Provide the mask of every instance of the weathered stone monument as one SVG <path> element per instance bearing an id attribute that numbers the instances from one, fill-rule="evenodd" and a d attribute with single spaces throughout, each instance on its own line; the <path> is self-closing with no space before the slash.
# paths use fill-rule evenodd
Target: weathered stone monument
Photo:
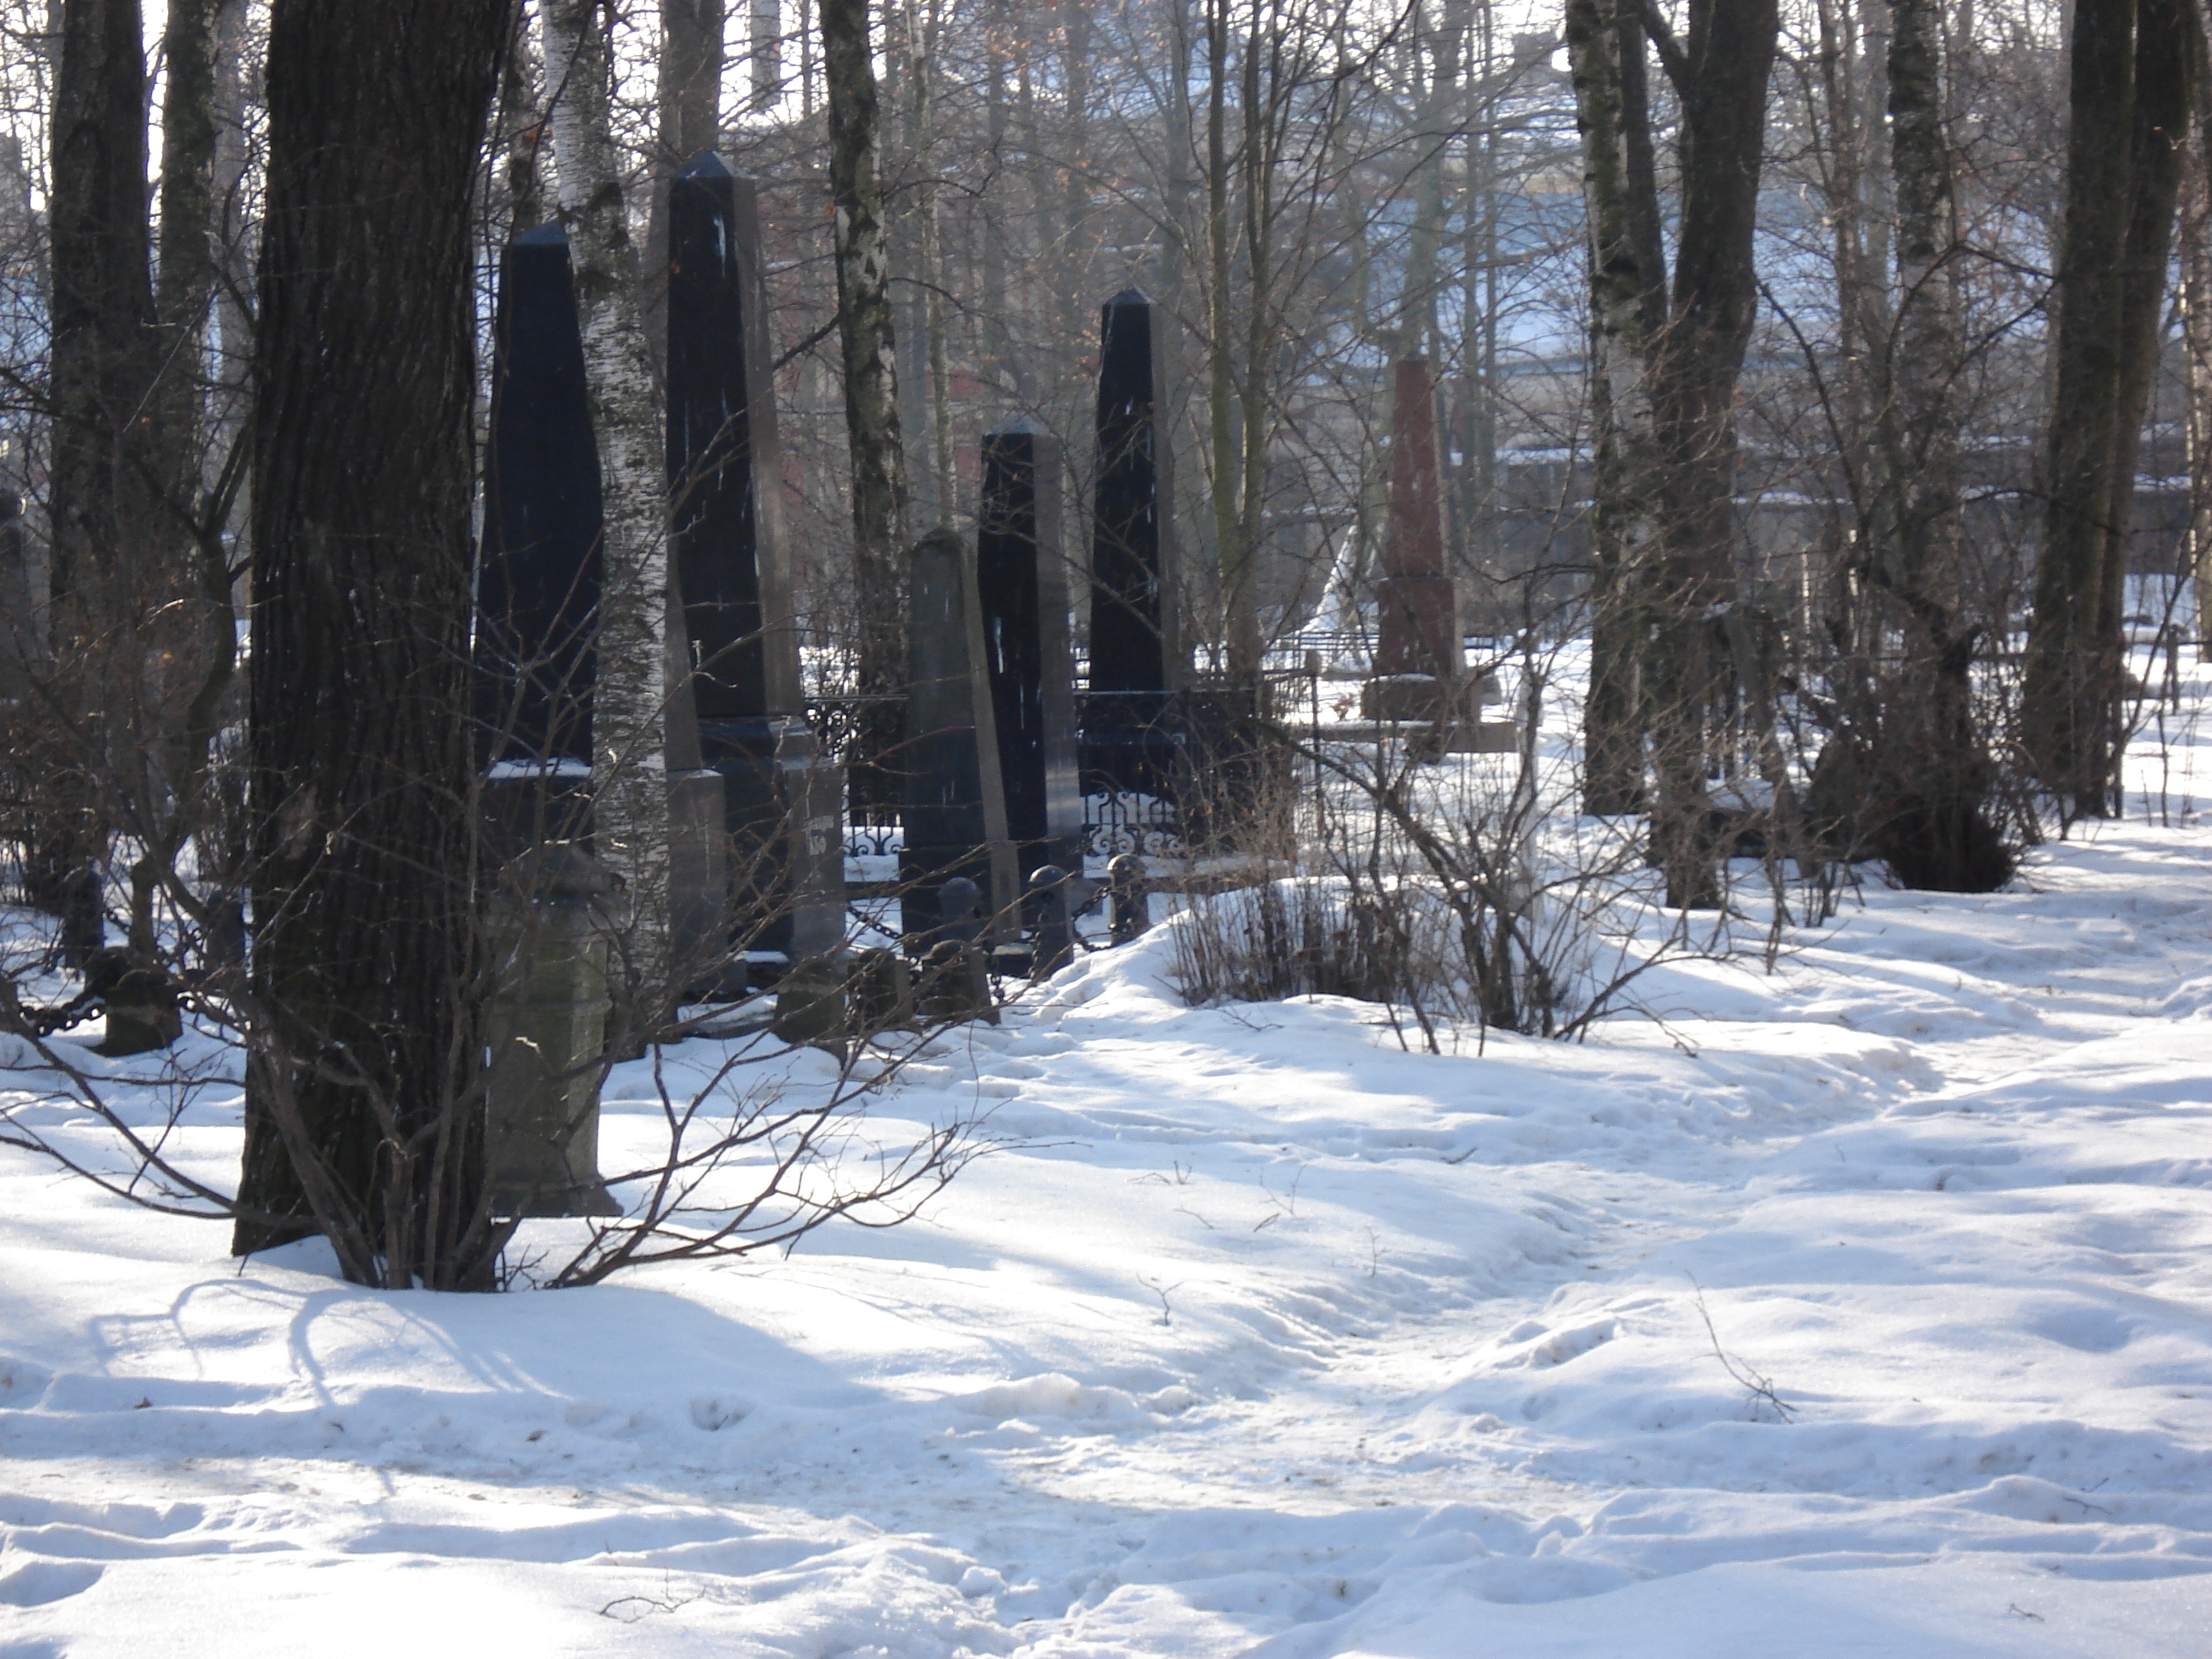
<path id="1" fill-rule="evenodd" d="M 1411 356 L 1395 364 L 1389 494 L 1382 574 L 1377 581 L 1378 626 L 1374 675 L 1363 689 L 1363 714 L 1368 719 L 1434 721 L 1445 714 L 1460 680 L 1463 653 L 1458 584 L 1445 572 L 1440 490 L 1441 473 L 1434 392 L 1426 358 Z"/>
<path id="2" fill-rule="evenodd" d="M 1058 441 L 1030 422 L 1016 420 L 987 433 L 981 448 L 981 497 L 976 542 L 977 580 L 1008 835 L 1014 845 L 1017 871 L 1048 864 L 1079 870 L 1082 807 L 1079 781 L 1072 639 L 1060 531 L 1062 453 Z"/>
<path id="3" fill-rule="evenodd" d="M 1161 318 L 1146 295 L 1131 288 L 1101 307 L 1101 354 L 1096 415 L 1097 468 L 1092 517 L 1089 686 L 1080 713 L 1083 787 L 1158 795 L 1171 792 L 1176 771 L 1175 698 L 1187 675 L 1179 615 L 1180 576 L 1172 512 L 1172 448 L 1166 424 L 1167 375 Z"/>
<path id="4" fill-rule="evenodd" d="M 600 589 L 601 480 L 588 406 L 567 235 L 556 224 L 519 234 L 501 252 L 496 307 L 475 653 L 477 711 L 486 768 L 486 819 L 495 860 L 503 862 L 545 841 L 588 839 L 595 623 Z"/>
<path id="5" fill-rule="evenodd" d="M 672 566 L 680 592 L 702 758 L 720 778 L 722 825 L 730 844 L 730 935 L 738 945 L 796 963 L 835 952 L 844 940 L 841 769 L 821 760 L 805 719 L 797 635 L 782 531 L 781 465 L 754 184 L 707 152 L 690 161 L 672 185 L 669 210 L 667 460 L 672 495 Z"/>
<path id="6" fill-rule="evenodd" d="M 1465 671 L 1459 584 L 1446 570 L 1435 387 L 1426 358 L 1416 356 L 1400 360 L 1395 369 L 1390 484 L 1382 577 L 1377 580 L 1378 629 L 1374 675 L 1362 689 L 1362 716 L 1371 720 L 1425 723 L 1436 728 L 1437 748 L 1459 751 L 1511 748 L 1512 726 L 1485 726 L 1480 717 L 1486 681 Z"/>
<path id="7" fill-rule="evenodd" d="M 911 550 L 909 646 L 904 740 L 898 756 L 904 788 L 901 872 L 903 933 L 927 939 L 939 924 L 939 890 L 951 878 L 965 877 L 978 886 L 987 917 L 1008 916 L 1017 895 L 975 566 L 967 547 L 957 533 L 941 527 L 923 537 Z"/>

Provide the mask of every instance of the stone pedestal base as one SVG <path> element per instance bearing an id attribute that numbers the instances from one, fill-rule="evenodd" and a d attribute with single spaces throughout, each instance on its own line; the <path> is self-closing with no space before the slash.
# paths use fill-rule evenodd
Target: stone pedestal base
<path id="1" fill-rule="evenodd" d="M 1443 752 L 1457 754 L 1508 754 L 1518 751 L 1522 738 L 1521 728 L 1516 722 L 1471 720 L 1456 723 L 1447 734 Z"/>
<path id="2" fill-rule="evenodd" d="M 532 1217 L 617 1215 L 623 1212 L 601 1183 L 598 1168 L 599 1097 L 610 1006 L 607 969 L 610 932 L 620 925 L 618 879 L 571 846 L 545 848 L 510 865 L 489 917 L 491 941 L 500 964 L 499 986 L 487 1009 L 485 1037 L 493 1060 L 487 1079 L 486 1148 L 489 1198 L 493 1214 Z"/>
<path id="3" fill-rule="evenodd" d="M 695 990 L 702 1000 L 733 1000 L 744 995 L 746 987 L 744 958 L 732 956 L 728 936 L 730 890 L 727 834 L 724 823 L 724 781 L 714 769 L 670 774 L 667 781 L 670 830 L 669 931 L 672 960 L 687 992 Z"/>
<path id="4" fill-rule="evenodd" d="M 1390 678 L 1410 674 L 1455 674 L 1463 661 L 1463 643 L 1457 583 L 1451 578 L 1437 574 L 1386 575 L 1376 581 L 1377 623 L 1376 666 L 1379 675 Z"/>
<path id="5" fill-rule="evenodd" d="M 1494 700 L 1494 680 L 1488 675 L 1468 675 L 1450 684 L 1428 674 L 1401 674 L 1374 677 L 1363 684 L 1361 699 L 1361 717 L 1370 721 L 1435 723 L 1443 718 L 1460 722 L 1479 722 L 1484 702 Z"/>
<path id="6" fill-rule="evenodd" d="M 729 935 L 737 949 L 781 952 L 793 964 L 836 953 L 843 945 L 845 931 L 842 830 L 842 769 L 817 757 L 813 735 L 797 716 L 769 716 L 753 720 L 701 721 L 703 759 L 721 779 L 724 831 L 728 840 Z"/>

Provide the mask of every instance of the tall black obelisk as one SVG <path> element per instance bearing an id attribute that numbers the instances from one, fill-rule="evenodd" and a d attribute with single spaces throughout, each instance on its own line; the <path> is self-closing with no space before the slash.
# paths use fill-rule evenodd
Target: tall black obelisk
<path id="1" fill-rule="evenodd" d="M 804 714 L 797 634 L 782 529 L 781 482 L 755 186 L 708 152 L 686 165 L 672 185 L 669 210 L 667 461 L 672 495 L 672 552 L 692 657 L 691 683 L 703 763 L 721 775 L 733 880 L 732 927 L 739 942 L 798 961 L 833 952 L 843 940 L 842 776 L 818 758 Z"/>
<path id="2" fill-rule="evenodd" d="M 600 586 L 601 486 L 566 234 L 551 223 L 516 236 L 501 252 L 497 299 L 475 647 L 477 705 L 494 856 L 503 860 L 530 844 L 587 836 L 595 627 Z"/>
<path id="3" fill-rule="evenodd" d="M 1115 295 L 1101 307 L 1102 346 L 1096 413 L 1097 466 L 1092 519 L 1089 692 L 1081 715 L 1086 785 L 1160 794 L 1171 788 L 1171 697 L 1186 678 L 1179 616 L 1180 574 L 1173 521 L 1172 453 L 1167 425 L 1167 376 L 1161 318 L 1148 296 L 1132 288 Z"/>
<path id="4" fill-rule="evenodd" d="M 1062 447 L 1055 438 L 1031 422 L 1017 419 L 985 434 L 981 451 L 981 495 L 976 543 L 978 587 L 1009 837 L 1022 875 L 1048 863 L 1079 873 L 1082 808 L 1079 781 L 1068 586 L 1061 541 Z"/>

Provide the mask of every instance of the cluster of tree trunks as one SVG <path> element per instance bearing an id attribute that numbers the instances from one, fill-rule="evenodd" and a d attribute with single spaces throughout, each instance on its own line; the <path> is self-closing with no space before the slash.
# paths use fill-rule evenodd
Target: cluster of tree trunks
<path id="1" fill-rule="evenodd" d="M 1565 20 L 1583 143 L 1589 233 L 1595 562 L 1584 805 L 1592 813 L 1647 812 L 1670 904 L 1706 906 L 1718 900 L 1707 790 L 1716 691 L 1730 678 L 1755 708 L 1770 695 L 1744 636 L 1731 554 L 1736 387 L 1758 298 L 1751 244 L 1778 12 L 1769 0 L 1705 0 L 1679 43 L 1648 0 L 1569 0 Z M 1940 0 L 1890 0 L 1884 61 L 1894 273 L 1866 270 L 1856 179 L 1840 185 L 1838 267 L 1850 345 L 1833 410 L 1859 511 L 1837 606 L 1831 746 L 1814 781 L 1828 842 L 1881 853 L 1911 885 L 1976 890 L 2002 883 L 2013 866 L 1992 803 L 2000 773 L 1972 676 L 1987 629 L 1963 600 L 1957 380 L 1966 366 L 1957 284 L 1959 241 L 1945 103 Z M 2114 811 L 2124 681 L 2121 611 L 2137 454 L 2157 349 L 2175 207 L 2203 42 L 2189 0 L 2086 0 L 2073 14 L 2064 225 L 2053 291 L 2045 528 L 2022 696 L 2020 747 L 2034 777 L 2072 814 Z M 1679 199 L 1662 215 L 1647 63 L 1655 50 L 1676 95 Z M 1778 751 L 1766 768 L 1778 817 L 1796 811 Z M 1676 226 L 1671 282 L 1660 236 L 1663 216 Z"/>
<path id="2" fill-rule="evenodd" d="M 1594 812 L 1650 810 L 1653 842 L 1672 905 L 1707 908 L 1719 900 L 1707 792 L 1712 704 L 1723 665 L 1716 659 L 1713 623 L 1737 599 L 1732 542 L 1736 388 L 1759 296 L 1753 255 L 1768 81 L 1780 24 L 1775 0 L 1711 0 L 1691 8 L 1688 34 L 1678 41 L 1653 8 L 1632 0 L 1571 0 L 1567 32 L 1585 147 L 1599 504 L 1587 804 Z M 1663 261 L 1646 42 L 1656 47 L 1680 105 L 1678 226 L 1671 286 Z M 1645 793 L 1646 743 L 1655 787 Z"/>
<path id="3" fill-rule="evenodd" d="M 2022 705 L 2023 745 L 2038 779 L 2074 813 L 2098 817 L 2115 813 L 2125 677 L 2122 616 L 2138 450 L 2162 326 L 2169 254 L 2203 43 L 2200 19 L 2190 0 L 2081 0 L 2073 11 L 2063 219 L 2051 296 L 2052 405 L 2049 428 L 2044 542 L 2037 577 Z"/>

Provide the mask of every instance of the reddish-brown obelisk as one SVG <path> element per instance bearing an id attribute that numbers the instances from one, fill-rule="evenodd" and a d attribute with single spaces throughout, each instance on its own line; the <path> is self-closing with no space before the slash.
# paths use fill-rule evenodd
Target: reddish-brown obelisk
<path id="1" fill-rule="evenodd" d="M 1374 678 L 1367 682 L 1363 700 L 1366 718 L 1389 720 L 1435 720 L 1461 717 L 1458 693 L 1462 678 L 1462 627 L 1456 580 L 1446 573 L 1442 518 L 1441 472 L 1434 385 L 1426 357 L 1413 356 L 1395 364 L 1391 465 L 1382 574 L 1376 583 L 1379 614 Z"/>

